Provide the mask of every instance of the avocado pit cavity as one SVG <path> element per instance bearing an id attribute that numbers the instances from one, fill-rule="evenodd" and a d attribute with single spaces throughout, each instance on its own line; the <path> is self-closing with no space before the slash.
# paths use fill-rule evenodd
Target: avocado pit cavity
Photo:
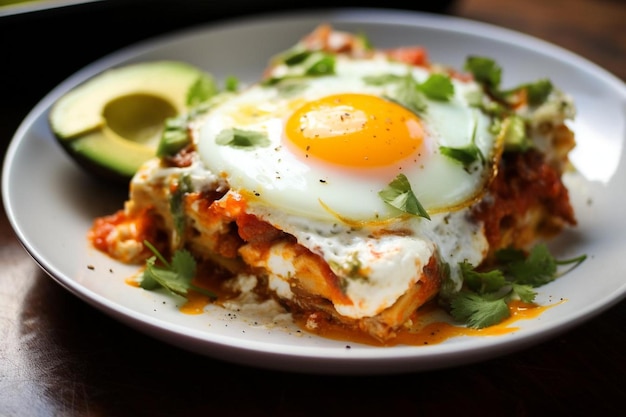
<path id="1" fill-rule="evenodd" d="M 103 112 L 103 116 L 105 120 L 105 129 L 109 129 L 110 133 L 126 140 L 155 147 L 158 143 L 167 118 L 174 117 L 178 114 L 176 108 L 163 98 L 153 95 L 138 93 L 115 98 L 106 105 Z"/>

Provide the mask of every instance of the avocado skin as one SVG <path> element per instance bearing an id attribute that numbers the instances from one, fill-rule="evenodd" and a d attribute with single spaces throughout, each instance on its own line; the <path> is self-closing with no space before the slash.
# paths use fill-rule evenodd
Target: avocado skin
<path id="1" fill-rule="evenodd" d="M 66 93 L 55 102 L 51 108 L 48 119 L 50 128 L 57 141 L 71 158 L 88 173 L 106 181 L 126 184 L 144 162 L 155 156 L 161 131 L 164 127 L 166 118 L 177 116 L 188 111 L 187 96 L 190 88 L 200 78 L 209 75 L 192 65 L 176 61 L 149 61 L 110 69 L 95 76 Z M 138 120 L 136 137 L 131 137 L 133 118 Z M 118 123 L 113 117 L 126 119 Z M 156 114 L 149 114 L 155 109 L 159 109 Z"/>
<path id="2" fill-rule="evenodd" d="M 84 172 L 99 180 L 122 187 L 128 187 L 132 175 L 127 172 L 123 172 L 117 171 L 108 166 L 103 166 L 102 164 L 96 163 L 91 158 L 75 152 L 63 146 L 64 150 Z"/>
<path id="3" fill-rule="evenodd" d="M 73 140 L 60 139 L 59 141 L 66 152 L 81 168 L 90 174 L 107 181 L 128 185 L 129 181 L 143 163 L 154 156 L 156 151 L 154 147 L 137 145 L 133 142 L 124 143 L 123 140 L 110 138 L 101 131 L 94 131 Z"/>

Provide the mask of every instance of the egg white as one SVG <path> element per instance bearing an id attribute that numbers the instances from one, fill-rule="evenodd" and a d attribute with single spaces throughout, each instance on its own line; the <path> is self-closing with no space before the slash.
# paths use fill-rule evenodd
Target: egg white
<path id="1" fill-rule="evenodd" d="M 342 219 L 365 222 L 389 218 L 398 215 L 398 211 L 384 202 L 378 194 L 400 173 L 405 174 L 420 203 L 431 213 L 461 207 L 480 193 L 490 167 L 468 171 L 459 163 L 440 153 L 439 146 L 463 147 L 474 143 L 488 159 L 494 154 L 496 140 L 489 130 L 490 119 L 467 101 L 468 94 L 479 89 L 478 84 L 452 79 L 455 92 L 450 102 L 427 100 L 427 109 L 420 119 L 425 132 L 424 145 L 420 154 L 393 166 L 369 170 L 353 169 L 316 162 L 296 156 L 282 142 L 285 122 L 289 115 L 305 102 L 333 94 L 348 93 L 370 94 L 381 97 L 393 96 L 395 85 L 372 85 L 364 81 L 363 77 L 389 74 L 406 75 L 409 71 L 418 82 L 423 82 L 430 74 L 427 69 L 381 59 L 351 59 L 338 56 L 334 75 L 314 77 L 307 80 L 306 88 L 289 94 L 274 86 L 254 85 L 211 110 L 202 122 L 195 136 L 196 145 L 202 161 L 210 170 L 225 178 L 231 188 L 253 197 L 249 203 L 263 205 L 312 219 L 335 221 Z M 244 147 L 221 145 L 215 140 L 223 130 L 234 128 L 264 133 L 271 140 L 268 146 Z M 280 74 L 280 67 L 274 71 Z"/>
<path id="2" fill-rule="evenodd" d="M 489 247 L 482 224 L 468 221 L 468 208 L 449 213 L 434 214 L 429 222 L 424 222 L 415 217 L 406 218 L 389 227 L 387 234 L 375 238 L 371 237 L 369 228 L 353 229 L 344 225 L 312 220 L 279 212 L 265 207 L 257 206 L 250 212 L 297 238 L 298 243 L 322 257 L 343 282 L 345 295 L 351 301 L 347 303 L 334 302 L 334 307 L 342 315 L 353 318 L 359 318 L 375 316 L 394 304 L 401 296 L 422 279 L 423 268 L 434 257 L 445 260 L 450 268 L 450 278 L 458 290 L 462 283 L 457 265 L 465 261 L 476 266 L 484 259 Z M 290 283 L 295 273 L 293 265 L 285 258 L 279 245 L 268 254 L 267 265 L 269 285 L 281 298 L 291 299 Z M 340 268 L 356 261 L 364 265 L 368 273 L 366 279 L 350 279 Z M 394 230 L 412 231 L 410 234 L 393 234 Z"/>

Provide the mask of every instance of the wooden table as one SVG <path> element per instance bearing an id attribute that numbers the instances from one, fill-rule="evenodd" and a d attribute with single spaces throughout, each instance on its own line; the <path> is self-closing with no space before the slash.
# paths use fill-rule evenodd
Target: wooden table
<path id="1" fill-rule="evenodd" d="M 5 416 L 200 416 L 249 415 L 254 416 L 365 415 L 446 415 L 553 416 L 622 415 L 626 393 L 626 305 L 624 301 L 569 332 L 518 353 L 472 365 L 436 371 L 388 376 L 354 377 L 317 376 L 261 370 L 225 363 L 183 351 L 138 333 L 83 303 L 49 278 L 20 246 L 3 211 L 0 215 L 0 415 Z M 143 10 L 135 3 L 88 4 L 47 11 L 0 17 L 0 40 L 4 53 L 0 70 L 0 142 L 3 154 L 20 121 L 44 94 L 76 70 L 104 54 L 142 38 L 220 16 L 198 9 L 198 3 L 181 1 L 174 7 L 163 2 L 150 2 Z M 529 0 L 523 1 L 457 0 L 444 12 L 522 31 L 570 49 L 626 80 L 626 4 L 619 0 Z M 78 35 L 87 46 L 74 42 Z M 378 2 L 391 7 L 394 2 Z"/>

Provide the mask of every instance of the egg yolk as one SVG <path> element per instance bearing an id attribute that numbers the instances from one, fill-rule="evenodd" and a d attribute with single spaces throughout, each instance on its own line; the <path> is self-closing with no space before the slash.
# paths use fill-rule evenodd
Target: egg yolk
<path id="1" fill-rule="evenodd" d="M 306 158 L 317 158 L 327 162 L 350 167 L 367 168 L 388 166 L 408 157 L 422 147 L 424 133 L 420 120 L 415 114 L 399 104 L 375 96 L 362 94 L 339 94 L 324 97 L 317 100 L 308 102 L 296 110 L 288 119 L 285 126 L 285 135 L 289 141 L 303 151 Z"/>

